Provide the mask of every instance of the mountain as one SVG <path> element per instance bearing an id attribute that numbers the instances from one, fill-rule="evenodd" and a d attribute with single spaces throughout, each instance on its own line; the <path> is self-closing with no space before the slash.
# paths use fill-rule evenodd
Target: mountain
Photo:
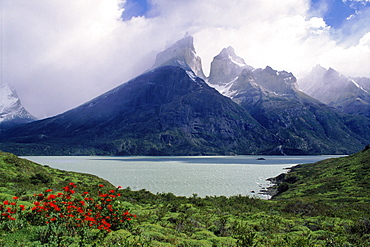
<path id="1" fill-rule="evenodd" d="M 294 74 L 284 71 L 277 71 L 269 67 L 262 69 L 253 69 L 237 56 L 232 48 L 226 48 L 212 61 L 211 76 L 204 81 L 200 58 L 196 55 L 192 37 L 187 36 L 157 55 L 156 61 L 151 70 L 84 104 L 57 116 L 10 129 L 0 135 L 0 150 L 21 155 L 200 155 L 267 154 L 346 154 L 356 152 L 370 141 L 370 119 L 360 116 L 354 116 L 343 114 L 300 91 Z M 208 85 L 224 88 L 223 95 Z"/>
<path id="2" fill-rule="evenodd" d="M 314 67 L 310 74 L 300 80 L 299 83 L 303 91 L 309 95 L 323 102 L 324 103 L 334 107 L 345 113 L 352 114 L 363 115 L 370 118 L 370 78 L 352 78 L 344 76 L 332 68 L 326 69 L 318 65 L 319 66 Z"/>
<path id="3" fill-rule="evenodd" d="M 221 93 L 227 96 L 240 105 L 251 114 L 251 116 L 267 129 L 280 138 L 282 144 L 279 149 L 271 150 L 271 153 L 296 154 L 308 154 L 341 153 L 358 151 L 362 147 L 370 140 L 370 135 L 362 131 L 365 130 L 370 130 L 370 123 L 368 119 L 358 118 L 341 114 L 334 109 L 307 95 L 300 90 L 296 79 L 293 74 L 285 71 L 277 71 L 268 66 L 264 69 L 255 69 L 245 68 L 237 75 L 238 71 L 234 70 L 236 77 L 232 79 L 228 75 L 228 71 L 232 71 L 235 66 L 230 58 L 222 70 L 217 70 L 219 62 L 212 63 L 216 68 L 210 68 L 218 71 L 218 77 L 209 78 L 209 84 L 220 90 Z M 214 61 L 219 61 L 220 54 L 214 58 Z M 214 82 L 225 80 L 225 83 L 216 83 Z M 221 54 L 225 53 L 225 49 L 220 53 Z M 221 73 L 225 70 L 225 75 Z"/>
<path id="4" fill-rule="evenodd" d="M 14 126 L 20 124 L 31 122 L 37 119 L 33 116 L 23 107 L 15 89 L 4 83 L 0 83 L 0 130 Z"/>
<path id="5" fill-rule="evenodd" d="M 191 71 L 195 73 L 195 75 L 203 79 L 206 78 L 203 72 L 202 67 L 201 59 L 196 53 L 193 43 L 193 36 L 186 36 L 162 52 L 158 53 L 154 64 L 153 68 L 155 68 L 167 65 L 179 66 L 188 71 Z"/>
<path id="6" fill-rule="evenodd" d="M 15 128 L 2 135 L 0 149 L 23 155 L 35 154 L 40 155 L 86 155 L 90 154 L 119 155 L 189 155 L 212 154 L 254 154 L 279 145 L 277 138 L 263 127 L 248 114 L 244 109 L 209 86 L 200 78 L 180 67 L 167 65 L 152 70 L 76 108 L 54 117 L 34 122 L 21 127 Z"/>

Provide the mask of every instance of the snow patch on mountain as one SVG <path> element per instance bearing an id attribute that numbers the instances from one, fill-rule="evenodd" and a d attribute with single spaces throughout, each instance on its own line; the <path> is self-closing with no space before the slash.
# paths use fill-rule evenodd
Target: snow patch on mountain
<path id="1" fill-rule="evenodd" d="M 370 93 L 366 90 L 355 81 L 353 79 L 349 80 L 356 86 L 360 89 L 366 92 L 366 93 Z"/>

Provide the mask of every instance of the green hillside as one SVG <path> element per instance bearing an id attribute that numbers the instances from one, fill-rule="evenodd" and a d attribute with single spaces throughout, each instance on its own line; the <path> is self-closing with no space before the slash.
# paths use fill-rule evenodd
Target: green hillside
<path id="1" fill-rule="evenodd" d="M 279 185 L 277 190 L 282 193 L 275 196 L 275 200 L 282 201 L 298 201 L 304 203 L 313 203 L 328 204 L 327 211 L 332 210 L 333 214 L 340 212 L 345 212 L 347 209 L 352 215 L 355 210 L 359 210 L 360 215 L 364 212 L 370 212 L 370 146 L 367 146 L 364 150 L 354 154 L 345 157 L 328 159 L 312 164 L 305 164 L 296 166 L 287 174 L 281 175 L 275 179 Z"/>
<path id="2" fill-rule="evenodd" d="M 216 196 L 201 198 L 195 195 L 189 198 L 176 196 L 170 193 L 153 194 L 145 190 L 133 191 L 129 188 L 123 189 L 116 189 L 106 181 L 91 175 L 60 171 L 25 160 L 8 153 L 0 153 L 0 246 L 210 246 L 284 246 L 370 246 L 369 179 L 368 168 L 370 164 L 370 148 L 360 152 L 343 158 L 331 159 L 312 164 L 296 166 L 288 175 L 282 175 L 275 179 L 279 184 L 276 191 L 281 192 L 269 201 L 243 196 L 234 196 L 230 197 Z M 62 196 L 55 196 L 51 190 L 58 192 Z M 117 214 L 120 221 L 112 220 Z M 25 210 L 20 210 L 20 205 L 24 205 Z"/>
<path id="3" fill-rule="evenodd" d="M 90 189 L 99 184 L 103 184 L 111 188 L 115 188 L 109 182 L 93 175 L 64 171 L 40 165 L 25 159 L 22 159 L 13 154 L 9 153 L 0 152 L 0 195 L 8 194 L 18 196 L 32 195 L 43 190 L 48 189 L 58 190 L 72 182 L 77 183 L 82 190 Z"/>

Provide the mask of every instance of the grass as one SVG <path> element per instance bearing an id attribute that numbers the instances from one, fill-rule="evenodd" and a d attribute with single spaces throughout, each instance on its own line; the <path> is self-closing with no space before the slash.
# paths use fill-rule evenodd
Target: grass
<path id="1" fill-rule="evenodd" d="M 176 196 L 171 193 L 153 194 L 145 190 L 133 191 L 129 188 L 120 189 L 119 206 L 138 216 L 124 227 L 110 232 L 84 228 L 82 234 L 73 234 L 65 235 L 45 224 L 34 225 L 26 221 L 1 221 L 0 226 L 0 246 L 211 246 L 360 246 L 370 246 L 369 170 L 370 164 L 370 148 L 361 152 L 342 158 L 330 159 L 312 164 L 300 165 L 279 181 L 278 187 L 284 187 L 284 191 L 268 201 L 242 196 L 187 197 Z M 26 205 L 32 205 L 35 199 L 33 194 L 49 189 L 58 190 L 72 182 L 83 190 L 95 191 L 98 184 L 104 184 L 107 189 L 114 188 L 108 182 L 92 175 L 61 171 L 36 164 L 7 153 L 0 153 L 0 203 L 16 196 Z"/>

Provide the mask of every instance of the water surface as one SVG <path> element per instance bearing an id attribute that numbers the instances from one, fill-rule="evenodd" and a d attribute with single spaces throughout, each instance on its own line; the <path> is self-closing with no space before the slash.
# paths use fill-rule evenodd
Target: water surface
<path id="1" fill-rule="evenodd" d="M 270 185 L 266 178 L 274 177 L 284 172 L 288 172 L 286 168 L 299 164 L 310 163 L 337 156 L 331 156 L 183 156 L 154 156 L 140 156 L 118 157 L 94 156 L 30 156 L 22 157 L 44 165 L 48 165 L 53 168 L 71 171 L 87 173 L 96 175 L 109 181 L 116 186 L 129 187 L 134 190 L 146 189 L 154 193 L 170 192 L 176 195 L 185 196 L 191 196 L 195 194 L 202 197 L 207 196 L 219 196 L 246 195 L 266 198 L 268 197 L 257 192 Z"/>

